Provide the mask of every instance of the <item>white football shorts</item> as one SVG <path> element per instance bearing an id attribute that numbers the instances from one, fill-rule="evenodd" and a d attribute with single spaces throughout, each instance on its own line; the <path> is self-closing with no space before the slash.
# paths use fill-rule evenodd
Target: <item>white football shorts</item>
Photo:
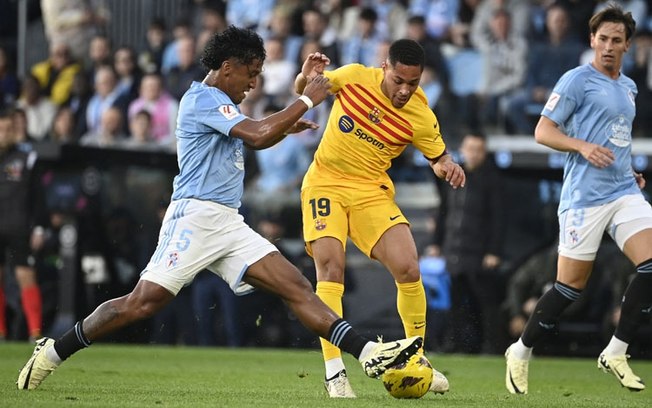
<path id="1" fill-rule="evenodd" d="M 270 253 L 278 250 L 275 246 L 248 226 L 237 210 L 212 202 L 193 199 L 174 200 L 167 209 L 159 235 L 157 247 L 145 269 L 141 274 L 141 279 L 156 283 L 176 295 L 183 286 L 190 284 L 200 271 L 207 269 L 225 280 L 235 294 L 242 295 L 254 290 L 252 286 L 241 281 L 248 267 Z"/>
<path id="2" fill-rule="evenodd" d="M 622 250 L 627 240 L 636 233 L 652 227 L 652 208 L 641 194 L 624 195 L 612 202 L 599 206 L 580 209 L 570 209 L 559 215 L 559 254 L 572 259 L 590 261 L 594 260 L 605 230 Z"/>

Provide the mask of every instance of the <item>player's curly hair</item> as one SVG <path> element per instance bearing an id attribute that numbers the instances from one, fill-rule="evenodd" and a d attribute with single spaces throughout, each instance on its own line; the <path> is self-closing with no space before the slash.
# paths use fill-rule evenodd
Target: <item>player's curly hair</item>
<path id="1" fill-rule="evenodd" d="M 397 63 L 399 63 L 410 66 L 414 66 L 418 65 L 423 70 L 425 63 L 425 53 L 421 45 L 416 41 L 409 39 L 401 39 L 392 43 L 389 49 L 389 63 L 393 66 Z"/>
<path id="2" fill-rule="evenodd" d="M 256 32 L 248 29 L 239 28 L 232 25 L 222 32 L 214 34 L 210 39 L 205 47 L 200 61 L 203 66 L 209 70 L 216 70 L 220 68 L 223 62 L 230 58 L 234 58 L 240 63 L 247 65 L 256 59 L 264 61 L 266 57 L 263 40 Z"/>

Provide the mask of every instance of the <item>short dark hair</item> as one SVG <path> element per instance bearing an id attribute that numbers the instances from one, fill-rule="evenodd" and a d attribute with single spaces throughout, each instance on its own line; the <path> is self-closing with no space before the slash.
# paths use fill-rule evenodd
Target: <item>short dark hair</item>
<path id="1" fill-rule="evenodd" d="M 156 17 L 151 20 L 149 24 L 148 29 L 153 29 L 163 31 L 167 30 L 166 29 L 166 24 L 164 19 L 159 17 Z"/>
<path id="2" fill-rule="evenodd" d="M 636 23 L 632 16 L 631 12 L 626 12 L 619 6 L 617 4 L 611 3 L 608 7 L 597 13 L 590 19 L 589 26 L 591 34 L 596 34 L 596 33 L 601 25 L 606 22 L 617 23 L 621 23 L 624 25 L 626 34 L 626 40 L 630 40 L 634 34 L 636 29 Z"/>
<path id="3" fill-rule="evenodd" d="M 411 15 L 413 16 L 409 17 L 407 21 L 408 25 L 425 25 L 425 20 L 424 16 L 420 15 Z"/>
<path id="4" fill-rule="evenodd" d="M 421 45 L 416 41 L 409 39 L 401 39 L 393 42 L 389 49 L 389 63 L 393 66 L 399 63 L 410 66 L 419 66 L 423 70 L 425 63 L 425 54 Z"/>
<path id="5" fill-rule="evenodd" d="M 360 10 L 359 17 L 361 20 L 373 22 L 375 23 L 378 19 L 378 15 L 374 8 L 369 7 L 365 7 Z"/>
<path id="6" fill-rule="evenodd" d="M 214 34 L 207 43 L 200 61 L 208 70 L 215 70 L 219 69 L 223 62 L 230 58 L 234 58 L 240 63 L 247 65 L 257 59 L 263 62 L 266 57 L 263 40 L 255 31 L 248 29 L 240 28 L 230 25 L 227 29 L 220 33 Z"/>
<path id="7" fill-rule="evenodd" d="M 470 128 L 465 132 L 463 138 L 471 137 L 480 139 L 486 142 L 487 140 L 486 134 L 480 129 L 472 128 Z"/>

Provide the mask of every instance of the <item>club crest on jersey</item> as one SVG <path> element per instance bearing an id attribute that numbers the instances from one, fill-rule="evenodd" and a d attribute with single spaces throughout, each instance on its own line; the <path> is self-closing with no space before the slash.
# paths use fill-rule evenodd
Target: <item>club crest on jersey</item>
<path id="1" fill-rule="evenodd" d="M 368 113 L 368 117 L 371 122 L 375 124 L 380 124 L 384 116 L 384 113 L 380 111 L 378 107 L 373 107 L 373 109 L 369 112 Z"/>
<path id="2" fill-rule="evenodd" d="M 318 231 L 320 231 L 325 229 L 327 225 L 325 221 L 320 219 L 316 219 L 315 222 L 315 229 Z"/>
<path id="3" fill-rule="evenodd" d="M 169 268 L 173 268 L 177 266 L 179 260 L 179 256 L 178 252 L 174 251 L 174 252 L 169 253 L 166 262 L 166 266 L 169 270 Z"/>
<path id="4" fill-rule="evenodd" d="M 226 104 L 225 105 L 221 105 L 218 107 L 218 111 L 227 119 L 229 120 L 233 119 L 239 115 L 239 113 L 237 109 L 236 109 L 234 105 Z"/>

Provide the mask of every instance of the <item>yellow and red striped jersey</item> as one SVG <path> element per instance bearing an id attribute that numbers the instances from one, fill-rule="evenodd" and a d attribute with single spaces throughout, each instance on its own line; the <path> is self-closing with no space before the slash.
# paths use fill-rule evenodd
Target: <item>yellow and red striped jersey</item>
<path id="1" fill-rule="evenodd" d="M 393 186 L 386 172 L 391 165 L 391 161 L 401 153 L 411 143 L 428 158 L 438 158 L 445 150 L 436 116 L 429 107 L 423 90 L 419 87 L 405 106 L 399 109 L 393 107 L 390 100 L 380 91 L 383 78 L 383 68 L 372 68 L 357 64 L 352 64 L 324 73 L 332 83 L 331 90 L 335 95 L 335 100 L 321 141 L 303 183 L 304 187 L 322 185 L 358 184 L 364 182 Z"/>

